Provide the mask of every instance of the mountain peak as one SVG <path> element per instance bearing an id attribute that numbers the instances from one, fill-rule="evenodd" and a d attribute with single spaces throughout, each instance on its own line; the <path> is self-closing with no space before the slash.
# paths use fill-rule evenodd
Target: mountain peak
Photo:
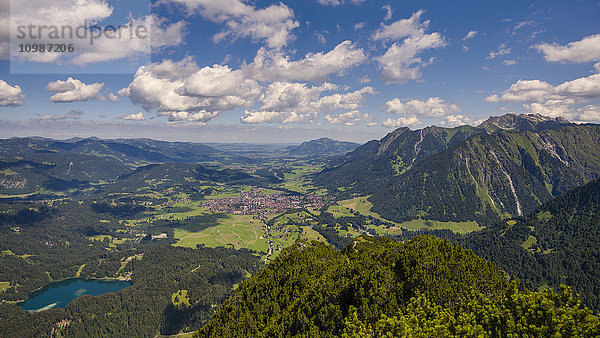
<path id="1" fill-rule="evenodd" d="M 511 113 L 500 116 L 493 116 L 489 118 L 477 127 L 484 129 L 491 134 L 500 131 L 540 131 L 546 129 L 556 129 L 572 123 L 562 117 L 558 117 L 554 118 L 538 114 L 518 114 Z"/>

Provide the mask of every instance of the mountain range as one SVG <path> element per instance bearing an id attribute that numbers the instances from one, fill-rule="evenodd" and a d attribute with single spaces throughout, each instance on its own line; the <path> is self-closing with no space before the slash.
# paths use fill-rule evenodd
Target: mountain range
<path id="1" fill-rule="evenodd" d="M 489 224 L 500 218 L 522 215 L 532 211 L 550 199 L 600 176 L 600 125 L 574 125 L 561 118 L 553 119 L 537 115 L 508 115 L 500 117 L 492 117 L 477 128 L 468 126 L 453 128 L 429 127 L 415 131 L 405 128 L 397 129 L 379 141 L 371 141 L 335 161 L 314 178 L 314 182 L 343 196 L 362 195 L 371 195 L 370 200 L 374 206 L 373 210 L 386 218 L 397 221 L 406 221 L 419 218 L 443 221 L 477 221 L 483 224 Z"/>

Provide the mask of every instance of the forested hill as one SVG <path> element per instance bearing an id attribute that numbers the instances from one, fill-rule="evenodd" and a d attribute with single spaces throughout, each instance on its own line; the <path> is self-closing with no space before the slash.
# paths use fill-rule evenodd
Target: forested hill
<path id="1" fill-rule="evenodd" d="M 558 286 L 563 283 L 572 286 L 581 296 L 585 304 L 596 311 L 600 310 L 600 262 L 598 258 L 600 254 L 600 181 L 595 181 L 573 190 L 545 204 L 529 216 L 515 220 L 501 223 L 495 226 L 467 237 L 463 242 L 480 256 L 491 260 L 510 273 L 524 280 L 532 287 Z"/>
<path id="2" fill-rule="evenodd" d="M 328 138 L 320 138 L 320 139 L 308 141 L 296 146 L 291 146 L 286 149 L 290 155 L 303 156 L 319 156 L 338 155 L 342 155 L 357 148 L 359 144 L 352 142 L 339 141 Z"/>
<path id="3" fill-rule="evenodd" d="M 374 205 L 374 211 L 387 218 L 397 221 L 406 221 L 419 218 L 443 221 L 469 221 L 476 220 L 482 224 L 491 224 L 500 217 L 524 215 L 534 210 L 544 202 L 569 190 L 582 185 L 600 176 L 600 125 L 576 125 L 566 124 L 559 129 L 555 123 L 540 131 L 509 131 L 501 130 L 492 134 L 470 127 L 449 129 L 437 128 L 438 132 L 434 136 L 432 127 L 417 131 L 399 129 L 378 142 L 371 142 L 344 157 L 342 161 L 326 169 L 315 177 L 314 182 L 345 195 L 356 194 L 371 195 L 370 200 Z"/>
<path id="4" fill-rule="evenodd" d="M 320 242 L 298 242 L 283 252 L 276 260 L 250 280 L 244 282 L 195 336 L 206 337 L 335 336 L 505 336 L 591 336 L 600 334 L 600 321 L 588 310 L 580 309 L 576 298 L 566 287 L 557 294 L 549 290 L 537 294 L 521 290 L 493 265 L 459 246 L 434 237 L 418 237 L 405 244 L 388 239 L 362 236 L 356 239 L 340 252 Z"/>
<path id="5" fill-rule="evenodd" d="M 248 162 L 247 158 L 214 149 L 206 145 L 188 142 L 169 142 L 146 139 L 123 139 L 105 140 L 97 138 L 74 138 L 66 140 L 56 140 L 44 138 L 29 137 L 27 138 L 20 138 L 0 139 L 0 160 L 11 161 L 16 157 L 27 160 L 31 157 L 39 158 L 44 155 L 65 154 L 70 156 L 75 154 L 84 155 L 89 155 L 107 159 L 113 162 L 128 165 L 136 165 L 152 163 L 179 162 L 191 163 L 217 160 L 224 163 L 229 163 L 233 161 L 242 162 Z"/>

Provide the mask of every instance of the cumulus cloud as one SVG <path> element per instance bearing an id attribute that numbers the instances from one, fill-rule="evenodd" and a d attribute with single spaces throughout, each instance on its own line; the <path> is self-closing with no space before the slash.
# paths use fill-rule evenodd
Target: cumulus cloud
<path id="1" fill-rule="evenodd" d="M 518 63 L 516 61 L 511 59 L 506 59 L 508 60 L 503 60 L 503 64 L 509 66 L 514 65 Z"/>
<path id="2" fill-rule="evenodd" d="M 472 30 L 468 32 L 463 39 L 463 41 L 469 40 L 469 39 L 473 38 L 478 35 L 478 31 L 477 31 Z"/>
<path id="3" fill-rule="evenodd" d="M 416 115 L 428 117 L 440 117 L 455 113 L 460 111 L 460 109 L 457 105 L 448 103 L 438 97 L 428 98 L 426 101 L 415 100 L 411 100 L 404 102 L 397 98 L 387 102 L 384 107 L 384 110 L 389 113 L 410 116 L 414 116 Z"/>
<path id="4" fill-rule="evenodd" d="M 314 121 L 317 117 L 319 112 L 332 112 L 338 110 L 357 110 L 367 94 L 376 94 L 375 90 L 370 87 L 366 87 L 353 92 L 345 93 L 335 93 L 331 95 L 320 96 L 325 92 L 330 92 L 339 89 L 338 86 L 328 83 L 324 83 L 318 86 L 310 86 L 304 83 L 278 82 L 274 82 L 268 86 L 258 100 L 261 104 L 260 108 L 255 111 L 246 110 L 244 115 L 241 119 L 241 123 L 306 123 Z"/>
<path id="5" fill-rule="evenodd" d="M 6 81 L 0 80 L 0 106 L 4 107 L 11 106 L 19 106 L 23 105 L 23 101 L 25 96 L 22 92 L 21 88 L 17 85 L 13 86 L 9 85 Z"/>
<path id="6" fill-rule="evenodd" d="M 354 110 L 360 107 L 360 104 L 364 101 L 366 94 L 371 94 L 373 95 L 378 93 L 371 87 L 364 87 L 364 88 L 348 93 L 338 93 L 327 96 L 320 98 L 317 102 L 313 104 L 316 110 L 323 112 L 330 112 L 341 109 L 348 110 Z"/>
<path id="7" fill-rule="evenodd" d="M 5 20 L 16 38 L 18 25 L 45 27 L 47 34 L 34 38 L 29 42 L 42 43 L 59 43 L 72 44 L 74 51 L 70 53 L 14 53 L 13 57 L 30 61 L 47 63 L 61 61 L 81 65 L 142 56 L 149 57 L 152 48 L 158 48 L 177 45 L 183 41 L 185 22 L 182 21 L 166 25 L 165 20 L 151 14 L 144 17 L 132 18 L 126 22 L 120 22 L 118 26 L 111 22 L 115 30 L 112 38 L 102 35 L 94 39 L 92 44 L 88 38 L 70 37 L 68 33 L 60 42 L 55 36 L 50 36 L 52 31 L 51 27 L 71 27 L 75 29 L 87 22 L 102 25 L 106 21 L 110 20 L 115 10 L 104 0 L 89 0 L 83 1 L 61 0 L 46 1 L 40 0 L 32 0 L 25 2 L 13 2 L 10 13 L 10 20 L 6 21 L 5 16 L 1 18 L 3 25 Z M 144 27 L 149 31 L 139 34 L 130 34 L 130 26 L 137 27 Z M 92 35 L 89 29 L 86 36 Z M 27 39 L 20 42 L 28 42 Z"/>
<path id="8" fill-rule="evenodd" d="M 392 119 L 390 118 L 385 121 L 382 125 L 382 126 L 390 128 L 411 127 L 417 126 L 421 124 L 421 122 L 417 117 L 413 115 L 414 116 L 401 117 L 396 119 Z"/>
<path id="9" fill-rule="evenodd" d="M 530 113 L 539 114 L 554 117 L 562 116 L 572 121 L 579 122 L 598 122 L 598 105 L 588 105 L 579 108 L 578 105 L 585 104 L 591 100 L 600 98 L 600 74 L 594 74 L 589 76 L 565 82 L 556 86 L 540 80 L 520 80 L 512 85 L 500 95 L 493 95 L 486 98 L 485 101 L 490 102 L 523 102 L 524 110 Z"/>
<path id="10" fill-rule="evenodd" d="M 114 93 L 110 92 L 107 96 L 108 100 L 114 103 L 118 103 L 119 101 L 119 99 Z"/>
<path id="11" fill-rule="evenodd" d="M 599 62 L 595 64 L 594 65 L 594 69 L 597 71 L 595 72 L 599 72 L 600 74 L 600 62 Z"/>
<path id="12" fill-rule="evenodd" d="M 588 36 L 579 41 L 571 42 L 566 45 L 544 43 L 532 46 L 535 49 L 544 54 L 545 60 L 549 62 L 577 62 L 600 61 L 600 34 L 594 35 Z"/>
<path id="13" fill-rule="evenodd" d="M 445 119 L 440 122 L 441 125 L 447 127 L 454 127 L 466 125 L 477 126 L 484 122 L 482 119 L 476 119 L 469 115 L 457 114 L 455 115 L 449 115 L 445 117 Z"/>
<path id="14" fill-rule="evenodd" d="M 46 90 L 56 93 L 50 97 L 50 101 L 55 102 L 64 102 L 87 101 L 100 98 L 100 91 L 103 87 L 105 83 L 100 83 L 86 84 L 77 79 L 69 78 L 65 81 L 58 80 L 47 84 Z"/>
<path id="15" fill-rule="evenodd" d="M 504 91 L 501 95 L 493 95 L 486 98 L 485 102 L 542 102 L 551 99 L 578 98 L 584 98 L 591 99 L 600 98 L 600 74 L 593 74 L 593 75 L 565 82 L 555 87 L 545 81 L 537 80 L 520 80 L 510 86 L 508 90 Z"/>
<path id="16" fill-rule="evenodd" d="M 421 22 L 421 15 L 425 12 L 421 10 L 412 15 L 410 18 L 397 21 L 389 25 L 382 24 L 380 29 L 372 36 L 374 40 L 378 40 L 395 41 L 388 49 L 384 55 L 374 58 L 378 63 L 381 70 L 383 79 L 390 83 L 403 83 L 410 80 L 418 80 L 421 76 L 421 68 L 432 62 L 433 58 L 429 60 L 422 60 L 418 55 L 423 51 L 429 49 L 442 47 L 446 45 L 440 33 L 436 32 L 425 34 L 429 24 L 428 20 Z"/>
<path id="17" fill-rule="evenodd" d="M 359 22 L 354 25 L 354 30 L 358 30 L 363 28 L 365 26 L 365 22 Z"/>
<path id="18" fill-rule="evenodd" d="M 141 112 L 137 113 L 133 113 L 128 115 L 118 115 L 114 117 L 117 119 L 119 119 L 133 121 L 141 121 L 145 120 L 144 114 Z"/>
<path id="19" fill-rule="evenodd" d="M 333 124 L 342 124 L 348 126 L 352 126 L 361 121 L 368 121 L 372 120 L 373 116 L 367 113 L 363 114 L 357 110 L 347 112 L 333 115 L 326 115 L 324 119 Z"/>
<path id="20" fill-rule="evenodd" d="M 596 123 L 600 122 L 600 105 L 586 105 L 577 109 L 575 99 L 570 99 L 556 100 L 551 100 L 541 103 L 524 104 L 524 108 L 526 112 L 553 117 L 563 117 L 573 122 L 580 123 L 592 122 Z"/>
<path id="21" fill-rule="evenodd" d="M 167 116 L 170 121 L 185 121 L 205 123 L 217 117 L 220 112 L 251 105 L 255 97 L 260 93 L 260 89 L 256 81 L 245 79 L 240 70 L 233 70 L 226 66 L 216 65 L 200 69 L 191 58 L 187 57 L 177 62 L 170 60 L 165 60 L 159 63 L 154 63 L 139 68 L 129 86 L 119 91 L 120 95 L 129 97 L 133 103 L 142 105 L 144 109 L 150 112 L 155 112 L 160 116 Z"/>
<path id="22" fill-rule="evenodd" d="M 299 26 L 299 22 L 294 20 L 294 11 L 283 3 L 273 4 L 265 8 L 258 9 L 253 5 L 240 0 L 164 0 L 184 5 L 190 13 L 197 13 L 207 19 L 217 23 L 224 24 L 225 28 L 221 31 L 213 36 L 213 40 L 217 43 L 227 38 L 234 40 L 244 37 L 250 37 L 254 40 L 264 40 L 269 48 L 280 48 L 286 45 L 293 38 L 291 31 Z"/>
<path id="23" fill-rule="evenodd" d="M 291 111 L 250 111 L 246 110 L 244 115 L 241 119 L 241 122 L 245 124 L 272 123 L 281 123 L 285 124 L 290 123 L 309 123 L 314 121 L 315 115 L 313 114 L 303 114 Z"/>
<path id="24" fill-rule="evenodd" d="M 153 15 L 131 20 L 134 27 L 146 27 L 150 28 L 150 33 L 146 38 L 144 35 L 136 36 L 123 33 L 121 39 L 113 39 L 105 38 L 99 39 L 92 45 L 84 41 L 77 41 L 77 45 L 76 50 L 80 53 L 72 58 L 73 63 L 79 65 L 85 65 L 93 63 L 122 59 L 134 56 L 149 56 L 151 52 L 163 47 L 176 46 L 182 43 L 184 39 L 185 27 L 185 22 L 181 21 L 168 25 L 166 24 L 166 20 Z M 124 25 L 115 34 L 126 29 Z"/>
<path id="25" fill-rule="evenodd" d="M 259 49 L 255 58 L 251 64 L 241 66 L 247 77 L 266 82 L 281 81 L 302 81 L 321 82 L 327 80 L 331 74 L 339 74 L 345 70 L 363 62 L 367 58 L 363 50 L 357 47 L 350 41 L 344 41 L 336 46 L 334 49 L 326 53 L 307 53 L 303 59 L 296 61 L 291 61 L 289 56 L 281 51 L 263 48 Z"/>

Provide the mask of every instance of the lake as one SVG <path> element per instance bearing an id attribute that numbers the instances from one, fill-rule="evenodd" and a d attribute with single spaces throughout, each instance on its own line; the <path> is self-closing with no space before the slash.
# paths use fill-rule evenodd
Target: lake
<path id="1" fill-rule="evenodd" d="M 106 293 L 115 292 L 125 288 L 132 284 L 127 281 L 87 279 L 77 278 L 73 278 L 57 282 L 51 283 L 38 290 L 31 293 L 26 301 L 21 305 L 24 310 L 32 312 L 47 310 L 53 308 L 63 308 L 68 304 L 79 296 L 86 295 L 98 296 Z"/>

